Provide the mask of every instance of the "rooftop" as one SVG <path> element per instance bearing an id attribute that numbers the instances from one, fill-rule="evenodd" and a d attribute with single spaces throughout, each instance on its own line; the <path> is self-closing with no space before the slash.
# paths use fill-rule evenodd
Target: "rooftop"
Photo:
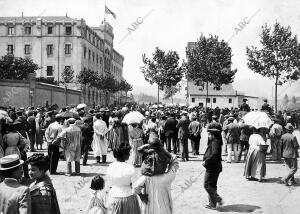
<path id="1" fill-rule="evenodd" d="M 0 22 L 4 22 L 5 21 L 10 22 L 14 22 L 14 21 L 18 22 L 22 22 L 24 21 L 29 22 L 33 21 L 35 22 L 39 20 L 40 19 L 51 22 L 56 21 L 74 21 L 79 20 L 66 16 L 15 16 L 13 17 L 0 17 Z"/>

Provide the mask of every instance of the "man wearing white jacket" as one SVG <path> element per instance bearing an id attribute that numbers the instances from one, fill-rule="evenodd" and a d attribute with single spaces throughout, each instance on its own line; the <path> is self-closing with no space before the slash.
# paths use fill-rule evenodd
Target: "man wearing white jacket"
<path id="1" fill-rule="evenodd" d="M 92 147 L 94 152 L 94 156 L 96 159 L 97 163 L 100 163 L 100 156 L 102 156 L 102 163 L 105 163 L 106 161 L 107 152 L 108 146 L 108 141 L 106 137 L 106 133 L 108 132 L 108 128 L 106 124 L 102 119 L 102 113 L 97 113 L 96 116 L 96 121 L 95 121 L 93 126 L 94 130 L 94 134 L 93 138 Z"/>

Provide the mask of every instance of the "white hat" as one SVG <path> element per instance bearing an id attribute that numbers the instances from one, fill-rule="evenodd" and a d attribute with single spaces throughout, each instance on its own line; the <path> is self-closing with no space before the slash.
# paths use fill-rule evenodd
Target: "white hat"
<path id="1" fill-rule="evenodd" d="M 12 169 L 17 167 L 23 164 L 25 162 L 21 160 L 20 159 L 18 154 L 13 154 L 11 155 L 5 156 L 0 159 L 0 171 L 2 171 Z"/>

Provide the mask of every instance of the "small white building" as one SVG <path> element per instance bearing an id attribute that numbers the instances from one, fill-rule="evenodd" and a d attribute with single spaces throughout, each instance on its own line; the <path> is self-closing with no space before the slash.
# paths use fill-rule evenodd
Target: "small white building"
<path id="1" fill-rule="evenodd" d="M 208 89 L 207 107 L 212 108 L 217 108 L 215 107 L 224 108 L 239 108 L 242 103 L 244 98 L 248 99 L 248 103 L 251 109 L 260 109 L 262 104 L 262 99 L 258 97 L 245 95 L 243 92 L 236 91 L 231 84 L 226 85 L 222 85 L 221 90 L 217 90 L 213 88 L 213 85 L 209 84 Z M 187 101 L 189 106 L 198 106 L 205 107 L 206 91 L 206 85 L 201 86 L 197 86 L 191 81 L 187 81 Z"/>

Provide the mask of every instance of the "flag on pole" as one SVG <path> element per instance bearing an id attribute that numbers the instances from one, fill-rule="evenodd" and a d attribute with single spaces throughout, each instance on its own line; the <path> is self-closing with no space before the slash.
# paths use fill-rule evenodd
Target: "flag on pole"
<path id="1" fill-rule="evenodd" d="M 116 14 L 113 12 L 105 5 L 105 13 L 107 14 L 111 14 L 114 18 L 115 20 L 116 18 Z"/>

